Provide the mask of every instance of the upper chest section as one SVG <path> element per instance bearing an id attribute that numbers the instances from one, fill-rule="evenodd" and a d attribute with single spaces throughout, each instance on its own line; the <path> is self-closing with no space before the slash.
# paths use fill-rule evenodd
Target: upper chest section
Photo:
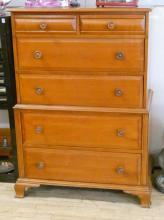
<path id="1" fill-rule="evenodd" d="M 148 17 L 148 12 L 146 11 L 131 10 L 127 11 L 122 10 L 110 11 L 109 9 L 105 10 L 96 10 L 89 11 L 91 10 L 75 10 L 71 11 L 67 10 L 55 11 L 52 12 L 39 10 L 22 12 L 22 11 L 13 12 L 12 15 L 13 32 L 18 35 L 22 34 L 37 35 L 58 35 L 87 36 L 102 36 L 106 37 L 116 35 L 144 35 L 147 33 Z"/>

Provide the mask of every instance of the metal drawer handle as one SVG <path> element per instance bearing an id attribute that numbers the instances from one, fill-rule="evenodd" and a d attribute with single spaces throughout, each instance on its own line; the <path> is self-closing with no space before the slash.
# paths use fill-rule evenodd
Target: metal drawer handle
<path id="1" fill-rule="evenodd" d="M 0 77 L 4 77 L 4 73 L 5 72 L 0 72 Z M 1 71 L 1 67 L 0 70 Z"/>
<path id="2" fill-rule="evenodd" d="M 40 87 L 36 87 L 35 89 L 35 93 L 38 95 L 39 95 L 43 94 L 44 90 L 44 89 Z"/>
<path id="3" fill-rule="evenodd" d="M 2 97 L 4 96 L 1 97 L 0 95 L 0 102 L 6 102 L 7 101 L 7 97 Z"/>
<path id="4" fill-rule="evenodd" d="M 124 137 L 125 135 L 125 131 L 121 129 L 117 129 L 116 134 L 118 137 Z"/>
<path id="5" fill-rule="evenodd" d="M 0 84 L 4 84 L 5 82 L 4 78 L 1 79 L 0 77 Z"/>
<path id="6" fill-rule="evenodd" d="M 110 30 L 114 30 L 115 28 L 115 24 L 113 22 L 109 22 L 107 25 L 108 29 Z"/>
<path id="7" fill-rule="evenodd" d="M 117 52 L 115 56 L 117 60 L 124 60 L 125 57 L 123 52 Z"/>
<path id="8" fill-rule="evenodd" d="M 47 29 L 48 25 L 49 24 L 43 23 L 42 23 L 39 25 L 41 30 L 43 30 Z"/>
<path id="9" fill-rule="evenodd" d="M 35 133 L 38 134 L 44 133 L 43 132 L 43 127 L 39 126 L 38 125 L 35 129 Z"/>
<path id="10" fill-rule="evenodd" d="M 118 167 L 116 170 L 117 173 L 120 174 L 124 174 L 125 173 L 125 169 L 122 167 Z"/>
<path id="11" fill-rule="evenodd" d="M 116 88 L 114 92 L 115 96 L 119 97 L 123 96 L 123 91 L 121 89 L 117 88 Z"/>
<path id="12" fill-rule="evenodd" d="M 37 162 L 36 164 L 36 168 L 39 169 L 44 169 L 45 167 L 45 163 L 43 162 Z"/>
<path id="13" fill-rule="evenodd" d="M 35 51 L 34 54 L 34 58 L 37 59 L 41 59 L 42 57 L 43 56 L 41 51 Z"/>
<path id="14" fill-rule="evenodd" d="M 6 87 L 0 87 L 0 94 L 5 94 L 6 92 Z"/>

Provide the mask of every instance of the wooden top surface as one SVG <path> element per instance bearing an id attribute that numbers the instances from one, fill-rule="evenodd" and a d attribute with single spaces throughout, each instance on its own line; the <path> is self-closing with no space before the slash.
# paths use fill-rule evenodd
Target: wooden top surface
<path id="1" fill-rule="evenodd" d="M 51 8 L 33 8 L 21 7 L 17 7 L 15 8 L 8 8 L 8 11 L 12 12 L 25 13 L 45 13 L 70 12 L 90 12 L 133 12 L 131 13 L 138 12 L 148 12 L 152 10 L 150 8 L 132 7 L 108 7 L 104 8 L 100 7 L 83 7 L 73 8 L 69 7 Z"/>

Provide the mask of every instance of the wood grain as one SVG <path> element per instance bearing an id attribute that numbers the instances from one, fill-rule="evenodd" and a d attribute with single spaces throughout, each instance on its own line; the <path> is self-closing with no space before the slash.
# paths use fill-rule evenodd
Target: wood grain
<path id="1" fill-rule="evenodd" d="M 144 34 L 145 30 L 145 17 L 142 15 L 131 16 L 125 15 L 82 15 L 81 14 L 80 19 L 81 26 L 80 26 L 82 35 L 83 34 L 97 34 L 97 33 L 101 34 L 105 34 L 109 35 L 114 34 L 126 34 L 128 31 L 128 34 Z"/>
<path id="2" fill-rule="evenodd" d="M 127 76 L 88 76 L 86 72 L 86 75 L 82 76 L 72 75 L 56 75 L 51 74 L 47 75 L 32 74 L 20 74 L 19 78 L 20 92 L 19 103 L 30 104 L 59 105 L 68 106 L 66 105 L 79 106 L 107 107 L 130 108 L 138 108 L 143 107 L 143 77 L 130 76 L 126 77 Z"/>
<path id="3" fill-rule="evenodd" d="M 16 39 L 17 45 L 17 56 L 22 58 L 18 60 L 18 69 L 23 70 L 23 69 L 44 70 L 69 70 L 76 71 L 81 70 L 86 71 L 95 70 L 115 72 L 139 72 L 144 71 L 144 39 L 104 39 L 103 41 L 100 39 L 91 39 L 71 38 L 64 39 L 48 38 L 38 37 L 34 38 L 26 37 L 20 37 Z M 122 60 L 117 59 L 116 56 L 120 51 L 124 56 Z M 38 52 L 41 54 L 41 58 L 35 58 L 35 53 Z"/>
<path id="4" fill-rule="evenodd" d="M 64 16 L 59 15 L 55 16 L 44 16 L 44 19 L 42 16 L 34 15 L 36 16 L 32 16 L 28 15 L 30 16 L 17 16 L 15 20 L 15 24 L 16 32 L 44 32 L 52 32 L 58 34 L 58 33 L 67 34 L 76 33 L 76 16 L 62 15 Z"/>
<path id="5" fill-rule="evenodd" d="M 46 145 L 50 145 L 82 147 L 84 148 L 88 146 L 94 148 L 96 147 L 109 149 L 111 148 L 130 149 L 132 150 L 141 148 L 141 128 L 142 118 L 139 116 L 122 115 L 116 114 L 97 113 L 89 112 L 91 113 L 77 112 L 50 112 L 33 111 L 29 112 L 22 112 L 21 117 L 23 137 L 23 145 L 37 146 Z M 38 132 L 37 129 L 41 129 Z M 119 134 L 120 131 L 123 134 Z"/>
<path id="6" fill-rule="evenodd" d="M 57 180 L 85 182 L 108 183 L 137 185 L 140 184 L 140 156 L 138 155 L 111 153 L 89 151 L 63 150 L 47 149 L 43 149 L 38 152 L 38 149 L 32 148 L 34 149 L 25 149 L 25 177 L 29 178 L 46 179 Z M 119 169 L 123 169 L 123 171 L 119 173 Z M 42 163 L 43 167 L 38 165 Z M 131 166 L 128 166 L 130 162 Z"/>

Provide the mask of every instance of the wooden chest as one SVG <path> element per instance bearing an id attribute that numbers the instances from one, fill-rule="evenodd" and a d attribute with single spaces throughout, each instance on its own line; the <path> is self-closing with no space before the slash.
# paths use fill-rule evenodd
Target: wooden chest
<path id="1" fill-rule="evenodd" d="M 17 197 L 23 197 L 25 188 L 38 186 L 42 184 L 95 188 L 118 189 L 136 195 L 140 198 L 142 206 L 146 207 L 150 206 L 150 191 L 148 169 L 148 127 L 149 109 L 151 98 L 151 92 L 147 93 L 147 67 L 148 33 L 148 9 L 132 8 L 80 9 L 12 9 L 12 21 L 17 92 L 17 103 L 15 110 L 19 166 L 19 176 L 15 188 Z"/>

